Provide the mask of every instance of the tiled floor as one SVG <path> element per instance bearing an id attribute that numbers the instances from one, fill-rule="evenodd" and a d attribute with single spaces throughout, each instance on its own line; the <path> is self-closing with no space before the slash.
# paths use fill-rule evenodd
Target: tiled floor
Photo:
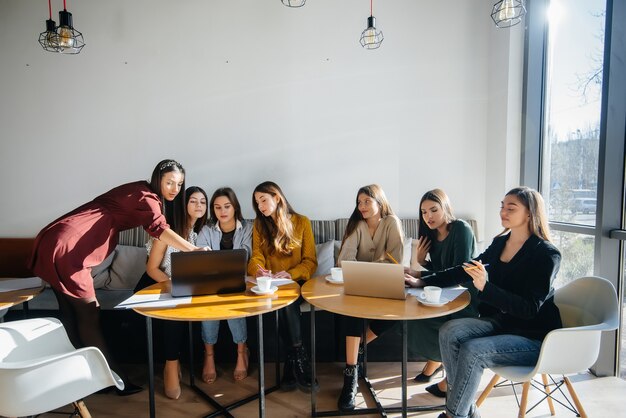
<path id="1" fill-rule="evenodd" d="M 616 378 L 594 378 L 586 373 L 571 377 L 589 417 L 626 417 L 624 398 L 626 394 L 626 381 Z M 145 390 L 139 394 L 127 397 L 119 397 L 114 394 L 94 395 L 84 399 L 93 417 L 148 417 L 148 394 Z M 169 418 L 182 417 L 201 417 L 213 409 L 187 386 L 183 384 L 183 395 L 176 401 L 165 398 L 162 394 L 161 372 L 157 374 L 156 383 L 157 416 Z M 400 370 L 398 363 L 369 363 L 369 374 L 379 397 L 383 405 L 401 405 Z M 268 396 L 266 402 L 266 417 L 310 417 L 310 395 L 298 391 L 288 392 L 277 391 Z M 256 369 L 251 370 L 251 376 L 238 384 L 232 380 L 232 366 L 221 370 L 217 381 L 211 385 L 200 384 L 211 394 L 222 401 L 229 402 L 257 391 Z M 321 389 L 318 395 L 318 411 L 336 408 L 336 400 L 342 384 L 341 365 L 333 363 L 318 364 L 318 372 Z M 501 388 L 494 390 L 481 409 L 483 418 L 517 417 L 517 408 L 515 398 L 510 388 Z M 416 385 L 410 380 L 409 385 L 409 404 L 433 404 L 441 401 L 424 391 L 424 385 Z M 235 417 L 252 417 L 258 415 L 258 403 L 254 401 L 233 411 Z M 548 409 L 545 402 L 526 416 L 530 417 L 550 417 Z M 134 366 L 131 375 L 138 383 L 145 382 L 144 367 Z M 358 399 L 358 406 L 372 406 L 371 398 L 360 393 Z M 574 414 L 557 405 L 556 417 L 574 417 Z M 432 418 L 437 417 L 439 412 L 408 414 L 415 417 Z M 409 377 L 421 369 L 421 363 L 411 363 L 409 367 Z M 273 381 L 273 365 L 269 364 L 265 371 L 269 382 Z M 483 387 L 492 376 L 487 373 L 483 378 Z M 531 390 L 531 398 L 538 398 L 539 394 Z M 50 418 L 56 415 L 45 414 L 40 417 Z M 184 372 L 184 378 L 188 380 L 188 375 Z"/>

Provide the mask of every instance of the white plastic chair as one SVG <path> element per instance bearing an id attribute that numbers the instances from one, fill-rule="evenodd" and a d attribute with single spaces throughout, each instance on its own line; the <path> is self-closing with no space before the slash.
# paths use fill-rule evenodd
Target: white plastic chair
<path id="1" fill-rule="evenodd" d="M 77 413 L 84 417 L 89 417 L 89 413 L 80 399 L 111 385 L 123 390 L 123 381 L 109 367 L 101 351 L 94 347 L 75 349 L 69 340 L 63 325 L 56 318 L 38 318 L 9 322 L 0 324 L 0 415 L 13 417 L 18 416 L 28 416 L 47 412 L 72 403 Z"/>
<path id="2" fill-rule="evenodd" d="M 547 398 L 551 415 L 555 415 L 553 400 L 559 403 L 583 418 L 587 416 L 570 380 L 565 375 L 585 371 L 595 363 L 599 354 L 601 333 L 617 329 L 619 322 L 619 309 L 615 288 L 608 280 L 598 277 L 584 277 L 573 281 L 555 291 L 554 300 L 560 311 L 563 327 L 550 332 L 543 341 L 538 361 L 535 367 L 495 367 L 491 369 L 495 374 L 476 402 L 479 407 L 501 377 L 512 382 L 523 382 L 522 396 L 519 407 L 518 417 L 523 418 L 528 411 L 526 410 L 530 385 L 542 391 L 545 395 L 540 402 Z M 565 384 L 575 406 L 565 404 L 552 396 L 558 391 L 565 396 L 560 387 Z M 548 383 L 548 375 L 563 375 L 561 380 Z M 542 383 L 537 384 L 531 379 L 538 374 L 542 374 Z M 556 386 L 552 390 L 549 386 Z"/>

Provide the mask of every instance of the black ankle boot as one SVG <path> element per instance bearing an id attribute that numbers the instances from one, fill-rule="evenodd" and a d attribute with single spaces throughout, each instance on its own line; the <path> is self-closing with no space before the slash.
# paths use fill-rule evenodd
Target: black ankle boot
<path id="1" fill-rule="evenodd" d="M 357 361 L 358 371 L 358 376 L 359 378 L 363 378 L 365 377 L 364 358 L 364 347 L 362 343 L 359 346 Z"/>
<path id="2" fill-rule="evenodd" d="M 338 402 L 338 407 L 339 411 L 352 411 L 355 407 L 355 401 L 358 385 L 358 365 L 346 365 L 344 372 L 344 383 Z"/>
<path id="3" fill-rule="evenodd" d="M 311 389 L 311 365 L 306 351 L 303 346 L 298 346 L 300 347 L 295 348 L 295 355 L 294 370 L 295 378 L 298 388 L 304 392 L 310 393 Z M 313 386 L 315 391 L 319 390 L 319 386 L 317 380 Z"/>
<path id="4" fill-rule="evenodd" d="M 290 350 L 288 351 L 283 370 L 283 374 L 280 385 L 281 389 L 287 391 L 296 389 L 295 364 L 295 350 Z"/>

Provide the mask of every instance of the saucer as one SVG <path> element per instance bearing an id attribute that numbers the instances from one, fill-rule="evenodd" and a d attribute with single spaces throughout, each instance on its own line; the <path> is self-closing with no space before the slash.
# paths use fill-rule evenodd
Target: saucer
<path id="1" fill-rule="evenodd" d="M 277 291 L 277 286 L 271 286 L 269 290 L 264 292 L 259 289 L 258 286 L 255 286 L 250 289 L 253 293 L 254 293 L 258 295 L 270 295 Z"/>
<path id="2" fill-rule="evenodd" d="M 421 303 L 426 306 L 433 307 L 440 307 L 450 302 L 450 300 L 446 298 L 440 298 L 440 301 L 435 303 L 429 302 L 423 299 L 416 295 L 416 299 Z"/>
<path id="3" fill-rule="evenodd" d="M 327 275 L 325 278 L 326 281 L 332 284 L 342 284 L 345 282 L 342 280 L 337 280 L 333 279 L 331 275 Z"/>

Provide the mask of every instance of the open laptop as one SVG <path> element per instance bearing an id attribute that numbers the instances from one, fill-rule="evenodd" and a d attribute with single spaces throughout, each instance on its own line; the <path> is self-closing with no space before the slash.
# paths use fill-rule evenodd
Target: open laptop
<path id="1" fill-rule="evenodd" d="M 405 300 L 406 296 L 404 276 L 404 266 L 396 264 L 350 261 L 342 261 L 341 265 L 342 267 L 344 286 L 344 294 L 350 295 Z"/>
<path id="2" fill-rule="evenodd" d="M 206 295 L 211 294 L 237 293 L 245 290 L 245 282 L 247 263 L 247 252 L 243 249 L 235 250 L 175 252 L 171 254 L 172 281 L 171 292 L 173 297 Z"/>

